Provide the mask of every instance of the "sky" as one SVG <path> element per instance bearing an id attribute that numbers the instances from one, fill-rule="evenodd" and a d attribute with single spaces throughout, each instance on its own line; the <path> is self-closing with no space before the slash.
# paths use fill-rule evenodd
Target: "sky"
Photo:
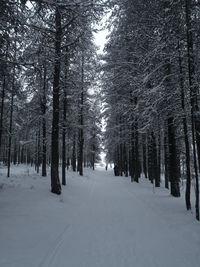
<path id="1" fill-rule="evenodd" d="M 96 45 L 99 47 L 98 54 L 102 54 L 103 52 L 104 47 L 107 41 L 106 37 L 108 34 L 108 30 L 104 29 L 96 33 L 94 33 L 95 40 L 94 40 Z M 100 154 L 101 162 L 104 164 L 106 164 L 106 160 L 105 157 L 106 155 L 104 151 L 103 150 Z M 105 122 L 103 118 L 102 119 L 103 128 L 105 131 Z"/>
<path id="2" fill-rule="evenodd" d="M 98 52 L 98 53 L 102 53 L 105 45 L 107 41 L 106 38 L 106 37 L 108 34 L 108 30 L 102 30 L 97 33 L 94 33 L 95 40 L 95 44 L 100 48 Z"/>
<path id="3" fill-rule="evenodd" d="M 105 45 L 107 41 L 107 39 L 106 38 L 109 33 L 109 31 L 110 30 L 106 29 L 107 21 L 111 14 L 111 11 L 110 11 L 106 13 L 102 18 L 98 26 L 97 24 L 96 27 L 99 31 L 100 32 L 94 33 L 95 40 L 95 44 L 100 48 L 98 52 L 98 53 L 102 53 Z"/>

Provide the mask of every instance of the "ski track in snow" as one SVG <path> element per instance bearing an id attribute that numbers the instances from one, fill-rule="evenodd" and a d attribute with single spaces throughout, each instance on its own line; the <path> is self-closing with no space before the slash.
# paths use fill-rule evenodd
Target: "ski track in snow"
<path id="1" fill-rule="evenodd" d="M 98 171 L 86 170 L 83 178 L 71 172 L 68 173 L 67 186 L 63 188 L 62 198 L 56 196 L 46 191 L 50 180 L 30 176 L 29 181 L 24 178 L 22 182 L 26 181 L 23 186 L 18 179 L 16 184 L 21 185 L 16 187 L 9 187 L 9 182 L 0 192 L 0 234 L 1 238 L 0 249 L 0 267 L 134 267 L 198 267 L 200 263 L 200 223 L 196 222 L 194 216 L 185 210 L 183 197 L 179 199 L 171 197 L 168 191 L 163 188 L 156 189 L 153 194 L 152 186 L 147 180 L 142 179 L 139 184 L 131 183 L 129 178 L 121 177 L 114 177 L 112 170 L 107 171 L 103 169 Z"/>
<path id="2" fill-rule="evenodd" d="M 56 255 L 59 249 L 62 245 L 64 240 L 65 234 L 68 229 L 71 226 L 67 224 L 65 228 L 55 241 L 55 246 L 53 248 L 49 248 L 49 250 L 42 261 L 41 262 L 38 267 L 50 266 L 51 263 L 53 259 Z"/>

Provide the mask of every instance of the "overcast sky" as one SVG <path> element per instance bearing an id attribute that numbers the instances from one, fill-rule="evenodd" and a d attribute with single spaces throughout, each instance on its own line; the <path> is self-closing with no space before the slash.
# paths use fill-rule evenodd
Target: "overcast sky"
<path id="1" fill-rule="evenodd" d="M 99 45 L 100 51 L 99 49 L 98 53 L 102 53 L 103 51 L 103 49 L 105 45 L 107 40 L 106 41 L 106 37 L 108 34 L 108 30 L 101 30 L 103 31 L 99 31 L 99 32 L 94 34 L 95 38 L 95 43 L 98 47 Z"/>

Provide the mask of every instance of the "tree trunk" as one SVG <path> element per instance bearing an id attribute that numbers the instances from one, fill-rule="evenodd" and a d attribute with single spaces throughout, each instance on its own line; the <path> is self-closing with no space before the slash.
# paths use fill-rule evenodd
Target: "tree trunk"
<path id="1" fill-rule="evenodd" d="M 51 191 L 52 193 L 61 194 L 61 187 L 59 177 L 59 98 L 60 80 L 60 76 L 61 54 L 61 44 L 62 34 L 61 17 L 60 10 L 58 6 L 56 6 L 55 17 L 56 30 L 55 37 L 55 62 L 54 71 L 53 92 L 53 114 L 52 127 L 51 148 Z"/>
<path id="2" fill-rule="evenodd" d="M 152 169 L 153 171 L 153 165 L 152 150 L 152 145 L 151 136 L 148 136 L 148 177 L 152 184 L 153 184 L 153 178 L 154 180 Z"/>
<path id="3" fill-rule="evenodd" d="M 2 89 L 1 108 L 0 123 L 0 157 L 1 155 L 1 149 L 2 139 L 3 127 L 3 123 L 4 107 L 5 94 L 6 86 L 6 76 L 4 72 L 3 79 Z M 9 42 L 7 42 L 6 49 L 6 60 L 7 62 L 8 54 L 8 50 Z M 15 50 L 15 57 L 16 55 L 16 48 Z"/>
<path id="4" fill-rule="evenodd" d="M 17 163 L 17 141 L 15 137 L 14 147 L 14 151 L 13 164 L 16 165 Z"/>
<path id="5" fill-rule="evenodd" d="M 63 119 L 62 136 L 62 184 L 65 185 L 66 185 L 66 113 L 67 99 L 66 88 L 64 88 L 63 106 Z"/>
<path id="6" fill-rule="evenodd" d="M 78 170 L 80 175 L 82 176 L 83 174 L 83 147 L 84 143 L 83 134 L 83 114 L 84 96 L 84 56 L 82 55 L 81 72 L 81 91 L 80 108 L 80 125 L 78 140 L 79 147 L 78 150 Z"/>
<path id="7" fill-rule="evenodd" d="M 168 118 L 168 136 L 169 154 L 169 179 L 171 186 L 171 195 L 175 197 L 180 197 L 179 179 L 178 174 L 178 170 L 177 165 L 178 167 L 177 160 L 177 151 L 176 142 L 174 125 L 173 121 L 173 117 L 169 117 L 171 118 Z"/>
<path id="8" fill-rule="evenodd" d="M 191 209 L 190 195 L 191 187 L 191 180 L 190 161 L 190 148 L 188 136 L 188 132 L 186 116 L 185 105 L 185 98 L 184 87 L 183 72 L 182 68 L 181 59 L 180 46 L 179 48 L 179 61 L 180 79 L 181 97 L 181 101 L 183 113 L 183 122 L 184 136 L 186 155 L 186 188 L 185 197 L 187 211 Z"/>
<path id="9" fill-rule="evenodd" d="M 93 148 L 92 159 L 92 169 L 95 170 L 95 146 L 93 143 L 93 147 L 92 145 Z M 93 136 L 93 140 L 95 137 L 96 136 Z"/>
<path id="10" fill-rule="evenodd" d="M 134 125 L 132 123 L 131 130 L 131 155 L 130 160 L 131 158 L 130 165 L 130 170 L 131 178 L 131 182 L 134 182 L 135 170 L 135 144 L 134 139 L 135 141 Z"/>
<path id="11" fill-rule="evenodd" d="M 72 157 L 72 168 L 75 173 L 76 171 L 76 136 L 74 133 L 73 138 L 73 142 Z"/>
<path id="12" fill-rule="evenodd" d="M 161 139 L 160 132 L 159 132 L 158 136 L 158 140 L 157 155 L 157 186 L 160 187 L 161 177 Z"/>
<path id="13" fill-rule="evenodd" d="M 199 184 L 198 173 L 197 164 L 196 153 L 195 134 L 196 128 L 195 123 L 195 119 L 196 103 L 197 89 L 195 85 L 195 72 L 193 44 L 192 30 L 191 19 L 191 0 L 185 0 L 185 6 L 186 22 L 187 42 L 188 63 L 188 71 L 189 81 L 190 91 L 191 111 L 192 132 L 193 156 L 194 168 L 195 174 L 196 188 L 195 192 L 196 196 L 195 208 L 196 212 L 196 219 L 198 220 L 200 219 L 199 214 Z"/>
<path id="14" fill-rule="evenodd" d="M 140 174 L 141 170 L 139 155 L 139 140 L 138 123 L 138 119 L 136 116 L 135 121 L 134 127 L 135 137 L 135 168 L 134 181 L 138 183 L 139 183 Z M 134 100 L 135 107 L 136 106 L 138 102 L 137 97 L 135 97 Z"/>
<path id="15" fill-rule="evenodd" d="M 38 128 L 38 132 L 37 147 L 37 169 L 36 167 L 37 173 L 39 173 L 40 163 L 40 155 L 41 151 L 40 142 L 40 121 L 39 123 Z"/>
<path id="16" fill-rule="evenodd" d="M 153 161 L 152 168 L 153 178 L 155 181 L 155 187 L 160 187 L 160 179 L 158 171 L 159 166 L 158 159 L 158 154 L 156 140 L 155 136 L 152 132 L 152 163 Z"/>
<path id="17" fill-rule="evenodd" d="M 13 82 L 13 86 L 11 98 L 10 113 L 10 119 L 9 132 L 9 136 L 8 151 L 8 170 L 7 177 L 10 177 L 10 171 L 11 155 L 11 150 L 12 136 L 12 132 L 13 116 L 13 112 L 14 96 L 14 80 Z"/>
<path id="18" fill-rule="evenodd" d="M 145 137 L 143 139 L 143 170 L 145 177 L 146 179 L 147 177 L 147 164 L 146 149 L 146 134 Z"/>
<path id="19" fill-rule="evenodd" d="M 168 132 L 169 131 L 165 130 L 164 137 L 164 156 L 165 172 L 165 188 L 169 189 L 169 159 L 168 154 L 169 156 L 168 145 Z"/>
<path id="20" fill-rule="evenodd" d="M 43 86 L 43 91 L 42 108 L 42 175 L 44 178 L 47 174 L 46 169 L 46 62 L 44 65 L 44 69 Z"/>
<path id="21" fill-rule="evenodd" d="M 70 163 L 70 159 L 68 155 L 67 157 L 67 170 L 69 170 Z M 67 151 L 68 153 L 67 154 L 69 155 L 69 151 Z"/>
<path id="22" fill-rule="evenodd" d="M 154 133 L 152 132 L 151 136 L 149 137 L 149 141 L 148 158 L 149 162 L 148 167 L 149 178 L 152 184 L 155 180 L 155 185 L 156 187 L 160 187 L 160 180 L 158 174 L 158 163 L 157 150 L 156 139 Z"/>
<path id="23" fill-rule="evenodd" d="M 125 143 L 123 147 L 123 151 L 124 165 L 124 171 L 125 177 L 128 177 L 128 165 L 127 152 Z"/>
<path id="24" fill-rule="evenodd" d="M 35 149 L 34 158 L 35 171 L 37 171 L 37 151 L 38 137 L 38 132 L 36 129 L 35 138 L 35 144 L 34 151 Z M 21 160 L 23 158 L 22 153 L 22 152 L 21 153 Z M 22 145 L 21 151 L 24 151 L 23 150 L 23 146 Z"/>
<path id="25" fill-rule="evenodd" d="M 135 124 L 135 170 L 134 181 L 138 183 L 139 183 L 140 172 L 140 168 L 139 153 L 138 135 L 138 130 L 137 121 Z"/>
<path id="26" fill-rule="evenodd" d="M 120 176 L 123 176 L 123 155 L 122 144 L 120 140 L 119 151 L 119 172 Z M 120 127 L 120 136 L 121 134 L 121 125 Z M 120 139 L 121 141 L 121 138 Z"/>
<path id="27" fill-rule="evenodd" d="M 1 143 L 2 139 L 3 125 L 3 119 L 4 107 L 5 91 L 6 81 L 5 76 L 4 74 L 2 89 L 1 108 L 0 123 L 0 156 L 1 154 Z"/>

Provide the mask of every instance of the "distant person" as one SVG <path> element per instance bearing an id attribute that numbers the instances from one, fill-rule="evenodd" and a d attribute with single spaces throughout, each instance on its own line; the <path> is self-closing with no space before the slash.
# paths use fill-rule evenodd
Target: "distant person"
<path id="1" fill-rule="evenodd" d="M 119 176 L 119 169 L 117 164 L 115 164 L 114 168 L 114 172 L 115 176 Z"/>
<path id="2" fill-rule="evenodd" d="M 105 168 L 106 172 L 108 168 L 108 165 L 106 165 Z"/>

